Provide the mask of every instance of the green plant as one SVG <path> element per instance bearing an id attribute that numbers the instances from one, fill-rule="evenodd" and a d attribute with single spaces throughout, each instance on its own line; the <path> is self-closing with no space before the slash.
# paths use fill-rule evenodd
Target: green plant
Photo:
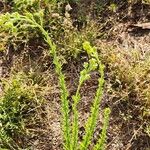
<path id="1" fill-rule="evenodd" d="M 3 86 L 3 93 L 0 99 L 0 147 L 2 148 L 19 149 L 19 144 L 16 137 L 20 136 L 24 136 L 28 133 L 27 132 L 25 128 L 27 124 L 31 123 L 31 117 L 33 121 L 33 118 L 38 108 L 38 106 L 39 108 L 43 98 L 39 96 L 36 92 L 37 91 L 35 85 L 33 85 L 31 81 L 26 75 L 21 72 L 20 72 L 10 78 L 6 80 L 2 80 Z"/>
<path id="2" fill-rule="evenodd" d="M 104 150 L 105 148 L 105 143 L 107 130 L 109 122 L 109 118 L 110 110 L 109 108 L 106 108 L 104 112 L 104 118 L 102 130 L 101 137 L 100 137 L 98 142 L 97 143 L 94 147 L 93 149 L 96 150 Z"/>
<path id="3" fill-rule="evenodd" d="M 21 10 L 26 10 L 30 8 L 31 6 L 36 5 L 36 7 L 38 7 L 40 2 L 41 1 L 33 0 L 23 0 L 21 1 L 17 0 L 13 0 L 14 4 L 14 9 Z"/>
<path id="4" fill-rule="evenodd" d="M 104 70 L 103 72 L 104 67 L 101 63 L 101 61 L 100 61 L 95 47 L 91 47 L 89 43 L 88 42 L 84 42 L 86 43 L 83 43 L 83 47 L 87 52 L 90 57 L 92 57 L 92 58 L 89 62 L 89 68 L 91 69 L 87 71 L 92 72 L 90 71 L 95 70 L 97 67 L 98 65 L 98 72 L 99 72 L 101 76 L 98 80 L 99 82 L 98 86 L 94 100 L 93 105 L 91 109 L 91 116 L 89 117 L 87 122 L 85 126 L 85 134 L 82 141 L 79 149 L 84 150 L 88 149 L 88 147 L 91 142 L 92 135 L 93 135 L 97 120 L 98 116 L 99 108 L 103 93 L 104 76 Z M 90 78 L 88 72 L 84 73 L 86 74 L 87 78 L 84 79 L 86 79 Z M 104 135 L 101 136 L 104 138 Z M 82 78 L 82 73 L 81 76 Z"/>
<path id="5" fill-rule="evenodd" d="M 56 45 L 52 42 L 51 37 L 50 37 L 48 32 L 44 29 L 43 24 L 43 12 L 41 11 L 38 13 L 33 14 L 29 13 L 26 13 L 26 15 L 20 15 L 19 13 L 15 13 L 9 14 L 9 13 L 0 16 L 0 25 L 3 25 L 3 28 L 8 27 L 5 29 L 17 28 L 15 27 L 19 24 L 20 28 L 24 27 L 32 29 L 36 29 L 42 33 L 44 37 L 44 39 L 49 46 L 50 48 L 50 54 L 53 58 L 53 62 L 55 65 L 55 70 L 58 75 L 60 88 L 61 92 L 62 116 L 63 120 L 62 121 L 62 125 L 64 144 L 64 149 L 69 150 L 74 150 L 78 149 L 83 150 L 87 150 L 87 149 L 91 142 L 92 137 L 97 121 L 100 103 L 102 98 L 103 93 L 104 75 L 104 70 L 103 72 L 104 67 L 99 59 L 97 52 L 95 47 L 91 47 L 90 43 L 88 42 L 84 42 L 83 45 L 84 50 L 88 53 L 90 59 L 88 63 L 84 63 L 84 69 L 81 71 L 80 76 L 79 83 L 76 94 L 72 97 L 74 102 L 73 105 L 73 122 L 71 127 L 71 125 L 69 113 L 69 106 L 68 95 L 69 95 L 67 90 L 65 81 L 65 77 L 62 71 L 62 64 L 60 63 L 60 59 L 57 55 L 56 50 Z M 91 114 L 85 126 L 85 134 L 83 138 L 83 142 L 82 140 L 78 147 L 78 115 L 77 106 L 80 99 L 80 89 L 83 83 L 90 78 L 90 72 L 95 70 L 98 69 L 98 71 L 101 77 L 99 79 L 98 89 L 97 89 L 93 104 L 91 108 Z M 103 131 L 102 132 L 101 138 L 95 147 L 95 149 L 100 146 L 104 147 L 103 146 L 105 142 L 107 123 L 108 125 L 108 117 L 110 113 L 110 109 L 106 109 L 108 110 L 103 114 L 105 115 Z"/>

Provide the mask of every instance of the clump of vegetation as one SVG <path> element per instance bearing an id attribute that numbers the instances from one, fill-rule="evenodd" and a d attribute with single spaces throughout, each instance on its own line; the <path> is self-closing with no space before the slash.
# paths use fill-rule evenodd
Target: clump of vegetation
<path id="1" fill-rule="evenodd" d="M 131 121 L 135 119 L 134 114 L 135 116 L 135 111 L 136 113 L 137 119 L 142 122 L 141 129 L 140 131 L 143 130 L 147 135 L 149 132 L 149 119 L 150 115 L 149 111 L 150 103 L 150 98 L 149 93 L 150 89 L 149 82 L 150 82 L 149 73 L 150 58 L 147 54 L 144 58 L 143 56 L 139 50 L 132 49 L 130 52 L 126 51 L 122 51 L 114 46 L 110 46 L 103 44 L 104 45 L 100 47 L 101 54 L 103 62 L 107 65 L 108 73 L 106 86 L 107 85 L 106 89 L 109 96 L 110 101 L 114 103 L 127 103 L 128 107 L 129 107 L 127 111 L 119 111 L 120 115 L 122 115 L 124 120 L 127 121 Z M 138 133 L 140 136 L 140 132 Z"/>
<path id="2" fill-rule="evenodd" d="M 28 133 L 26 126 L 30 124 L 34 123 L 34 118 L 37 112 L 37 109 L 40 109 L 41 105 L 43 102 L 43 98 L 39 93 L 38 85 L 33 84 L 33 81 L 29 78 L 25 74 L 20 72 L 15 75 L 11 76 L 12 77 L 8 80 L 9 79 L 5 80 L 2 81 L 3 89 L 3 93 L 0 99 L 0 147 L 3 148 L 18 149 L 25 135 L 26 137 Z"/>
<path id="3" fill-rule="evenodd" d="M 12 28 L 16 22 L 17 22 L 23 26 L 29 27 L 32 29 L 37 28 L 42 33 L 47 44 L 49 45 L 50 49 L 50 53 L 53 58 L 53 64 L 54 62 L 56 68 L 55 70 L 59 77 L 59 83 L 61 91 L 62 110 L 62 114 L 63 118 L 62 124 L 64 139 L 64 149 L 77 149 L 78 139 L 78 112 L 76 109 L 78 103 L 80 99 L 80 95 L 79 93 L 81 86 L 84 82 L 90 78 L 90 72 L 93 71 L 98 68 L 101 78 L 100 76 L 98 88 L 96 93 L 94 101 L 93 106 L 91 109 L 91 115 L 88 120 L 85 128 L 86 132 L 82 142 L 79 148 L 80 149 L 86 150 L 91 142 L 92 135 L 93 135 L 97 120 L 99 110 L 100 102 L 102 98 L 104 78 L 104 74 L 103 69 L 104 67 L 98 57 L 98 55 L 95 48 L 92 48 L 88 42 L 83 43 L 83 47 L 91 58 L 88 63 L 84 63 L 84 69 L 85 70 L 81 71 L 79 82 L 79 85 L 76 93 L 73 97 L 74 102 L 73 107 L 73 111 L 74 117 L 72 127 L 72 131 L 71 128 L 70 123 L 68 97 L 68 93 L 65 82 L 65 77 L 63 73 L 62 72 L 62 66 L 56 52 L 56 45 L 53 43 L 49 34 L 43 27 L 42 20 L 43 15 L 42 12 L 37 13 L 33 15 L 30 13 L 26 13 L 26 15 L 24 16 L 17 13 L 2 15 L 1 18 L 1 23 L 3 20 L 4 27 L 10 22 L 12 21 L 11 25 L 7 28 Z M 107 123 L 105 123 L 103 129 L 102 135 L 100 140 L 95 148 L 99 147 L 103 147 L 105 140 L 106 135 Z M 103 122 L 108 122 L 108 117 L 110 112 L 109 108 L 105 114 L 107 116 L 105 121 Z M 8 20 L 4 20 L 6 17 L 6 15 Z M 38 16 L 40 18 L 34 18 Z M 72 132 L 72 136 L 70 135 Z"/>
<path id="4" fill-rule="evenodd" d="M 116 81 L 117 83 L 118 81 L 118 86 L 123 86 L 128 89 L 128 93 L 125 93 L 128 95 L 130 93 L 135 94 L 135 96 L 139 96 L 137 98 L 138 101 L 148 105 L 150 104 L 148 90 L 149 92 L 149 85 L 148 87 L 149 79 L 149 72 L 150 58 L 149 56 L 143 57 L 140 51 L 134 49 L 129 52 L 120 51 L 119 49 L 114 46 L 115 47 L 110 47 L 105 45 L 104 47 L 101 47 L 101 51 L 103 58 L 107 64 L 110 70 L 110 76 L 115 79 L 113 82 L 114 85 Z M 123 94 L 122 92 L 121 96 Z M 127 75 L 128 73 L 128 77 Z"/>

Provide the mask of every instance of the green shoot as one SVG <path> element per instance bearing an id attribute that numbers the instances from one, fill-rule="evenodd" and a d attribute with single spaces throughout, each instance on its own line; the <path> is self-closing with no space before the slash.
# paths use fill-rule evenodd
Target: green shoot
<path id="1" fill-rule="evenodd" d="M 83 48 L 88 54 L 90 59 L 88 63 L 84 63 L 84 68 L 80 73 L 79 84 L 75 95 L 73 97 L 72 95 L 73 103 L 73 117 L 72 128 L 71 125 L 69 113 L 69 106 L 68 95 L 69 95 L 65 81 L 65 77 L 62 71 L 62 64 L 61 64 L 58 56 L 56 50 L 57 52 L 56 46 L 53 42 L 48 32 L 44 29 L 43 24 L 43 11 L 39 11 L 41 12 L 31 14 L 29 12 L 24 15 L 20 15 L 19 13 L 11 13 L 13 14 L 6 13 L 5 15 L 1 15 L 0 18 L 0 25 L 2 28 L 2 30 L 6 30 L 8 31 L 12 30 L 12 33 L 17 32 L 17 28 L 22 28 L 26 30 L 29 28 L 31 29 L 35 29 L 43 35 L 45 41 L 48 45 L 50 48 L 50 55 L 51 55 L 53 59 L 53 63 L 55 66 L 55 70 L 58 75 L 60 89 L 61 91 L 62 119 L 62 125 L 64 144 L 64 149 L 67 150 L 87 150 L 90 144 L 91 144 L 92 138 L 96 125 L 99 112 L 100 103 L 103 95 L 104 73 L 104 66 L 101 62 L 99 58 L 95 47 L 91 47 L 90 43 L 88 42 L 84 42 L 83 44 Z M 78 130 L 79 132 L 78 123 L 79 123 L 77 106 L 80 100 L 80 90 L 83 83 L 90 78 L 90 72 L 96 70 L 97 68 L 100 75 L 100 77 L 98 80 L 99 83 L 98 86 L 94 100 L 93 105 L 91 108 L 91 114 L 86 123 L 85 128 L 85 134 L 80 144 L 78 144 Z M 108 113 L 105 113 L 105 118 L 103 130 L 101 138 L 98 143 L 95 147 L 95 149 L 100 146 L 104 147 L 103 146 L 105 141 L 108 118 Z"/>

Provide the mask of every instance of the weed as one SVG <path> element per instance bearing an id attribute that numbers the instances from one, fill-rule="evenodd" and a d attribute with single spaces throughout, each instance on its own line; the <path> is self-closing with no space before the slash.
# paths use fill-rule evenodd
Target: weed
<path id="1" fill-rule="evenodd" d="M 103 126 L 101 136 L 99 139 L 98 143 L 94 146 L 93 150 L 101 150 L 105 149 L 104 146 L 105 148 L 105 143 L 107 130 L 108 126 L 109 120 L 110 109 L 106 108 L 108 109 L 105 109 L 104 114 L 104 118 L 105 116 L 103 123 L 104 121 Z"/>
<path id="2" fill-rule="evenodd" d="M 40 1 L 36 0 L 23 0 L 21 1 L 17 0 L 13 0 L 14 4 L 13 10 L 14 9 L 15 10 L 24 11 L 29 9 L 34 8 L 38 10 L 40 6 Z"/>
<path id="3" fill-rule="evenodd" d="M 91 142 L 91 140 L 97 121 L 100 103 L 100 102 L 102 98 L 103 91 L 104 77 L 104 70 L 103 72 L 104 67 L 101 63 L 101 61 L 99 60 L 97 52 L 95 48 L 90 46 L 89 42 L 87 42 L 83 43 L 83 47 L 86 51 L 88 54 L 90 58 L 89 63 L 85 63 L 84 65 L 84 69 L 82 70 L 80 74 L 79 85 L 76 93 L 73 97 L 74 102 L 73 105 L 73 112 L 74 116 L 72 128 L 71 127 L 69 113 L 68 94 L 69 96 L 66 86 L 64 73 L 63 75 L 62 70 L 62 64 L 61 64 L 56 52 L 56 45 L 52 42 L 51 37 L 50 37 L 48 32 L 44 29 L 42 25 L 43 15 L 42 10 L 41 12 L 34 14 L 28 13 L 27 12 L 25 16 L 17 13 L 8 14 L 7 12 L 6 16 L 1 14 L 0 23 L 1 26 L 3 22 L 4 28 L 6 24 L 7 29 L 10 28 L 14 27 L 14 23 L 19 23 L 20 27 L 24 26 L 29 28 L 34 29 L 34 28 L 38 30 L 42 33 L 47 44 L 49 45 L 50 49 L 50 54 L 53 58 L 53 62 L 55 65 L 55 70 L 58 75 L 61 92 L 62 114 L 62 125 L 64 144 L 64 149 L 74 150 L 79 148 L 81 150 L 86 150 Z M 80 88 L 84 81 L 88 80 L 90 78 L 90 74 L 89 73 L 97 68 L 101 76 L 98 81 L 99 81 L 98 89 L 97 89 L 92 108 L 91 109 L 91 116 L 89 117 L 87 122 L 85 126 L 85 130 L 86 132 L 84 137 L 83 140 L 79 146 L 80 147 L 77 146 L 78 142 L 78 116 L 77 105 L 80 99 L 80 93 L 79 95 Z M 96 147 L 102 146 L 105 142 L 106 132 L 107 123 L 104 123 L 104 127 L 101 138 Z M 108 120 L 108 114 L 111 112 L 107 110 L 105 114 L 107 119 L 104 120 Z M 12 22 L 11 25 L 7 26 L 8 22 Z M 7 20 L 4 18 L 7 16 Z M 71 135 L 72 132 L 72 137 Z"/>
<path id="4" fill-rule="evenodd" d="M 1 148 L 5 148 L 18 149 L 20 144 L 17 140 L 17 137 L 22 137 L 26 135 L 27 134 L 27 130 L 25 128 L 28 123 L 29 125 L 29 119 L 31 124 L 31 117 L 33 118 L 36 112 L 36 109 L 42 104 L 42 100 L 43 98 L 36 94 L 36 87 L 33 85 L 31 80 L 24 74 L 20 72 L 12 77 L 7 81 L 8 80 L 3 80 L 3 94 L 1 98 L 0 99 L 0 128 L 0 137 L 1 141 L 0 142 L 0 146 Z"/>

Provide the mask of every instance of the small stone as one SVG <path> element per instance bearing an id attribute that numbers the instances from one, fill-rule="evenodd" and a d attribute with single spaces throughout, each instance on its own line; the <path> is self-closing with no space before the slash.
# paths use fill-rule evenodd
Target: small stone
<path id="1" fill-rule="evenodd" d="M 68 3 L 65 8 L 66 11 L 68 11 L 72 10 L 72 8 Z"/>

